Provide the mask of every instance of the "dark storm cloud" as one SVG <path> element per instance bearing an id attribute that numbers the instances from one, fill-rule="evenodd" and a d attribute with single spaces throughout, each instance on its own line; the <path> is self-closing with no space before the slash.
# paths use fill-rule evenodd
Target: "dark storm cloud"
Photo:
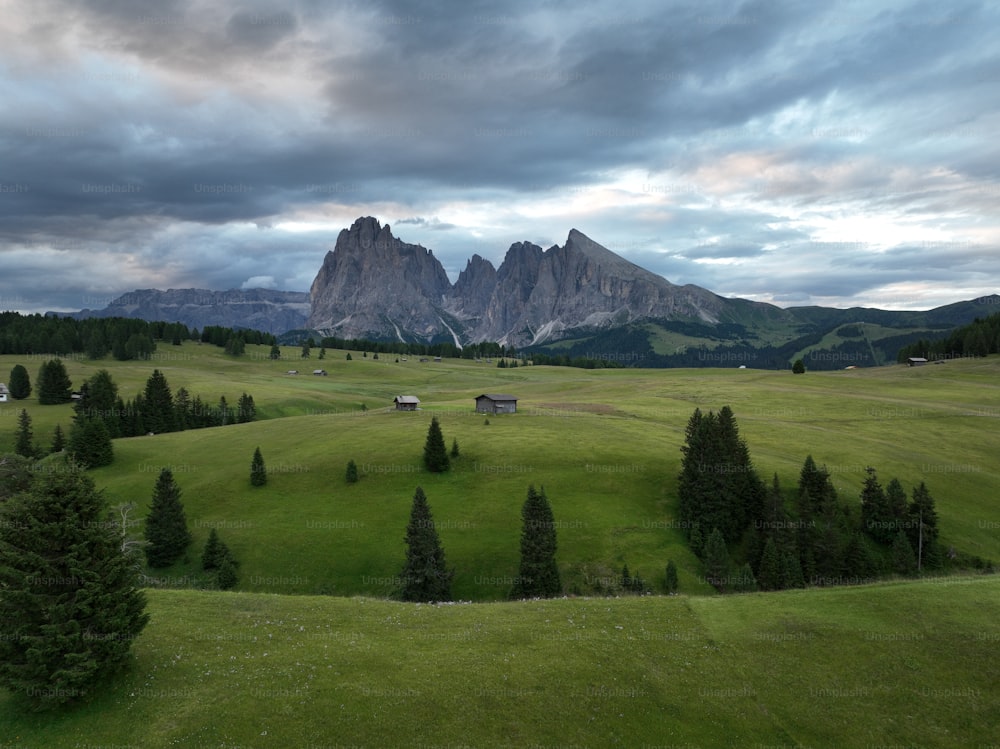
<path id="1" fill-rule="evenodd" d="M 394 221 L 403 239 L 431 246 L 454 278 L 473 251 L 499 263 L 510 242 L 528 239 L 549 247 L 579 223 L 593 239 L 673 281 L 775 299 L 850 298 L 868 288 L 920 281 L 944 271 L 957 291 L 984 286 L 983 273 L 999 274 L 995 211 L 1000 173 L 994 105 L 1000 86 L 998 10 L 990 4 L 745 2 L 613 3 L 385 2 L 334 7 L 319 1 L 219 3 L 197 0 L 44 0 L 14 3 L 0 33 L 0 149 L 0 253 L 0 301 L 41 268 L 52 266 L 57 283 L 39 285 L 19 308 L 42 308 L 118 284 L 228 288 L 271 278 L 278 287 L 305 289 L 342 226 L 367 213 Z M 854 236 L 885 219 L 885 236 L 821 244 L 825 236 L 854 217 L 866 218 Z M 647 177 L 605 190 L 631 170 Z M 836 270 L 838 265 L 869 269 L 866 278 Z M 855 242 L 868 240 L 880 253 L 856 251 Z"/>

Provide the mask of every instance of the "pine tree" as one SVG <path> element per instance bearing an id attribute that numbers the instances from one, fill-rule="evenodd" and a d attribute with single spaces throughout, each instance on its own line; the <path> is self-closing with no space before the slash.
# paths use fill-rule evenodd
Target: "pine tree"
<path id="1" fill-rule="evenodd" d="M 429 472 L 444 472 L 449 469 L 450 463 L 442 432 L 436 416 L 434 416 L 429 427 L 424 449 L 424 465 Z"/>
<path id="2" fill-rule="evenodd" d="M 631 590 L 633 586 L 633 581 L 628 568 L 627 564 L 624 564 L 622 570 L 619 584 L 622 590 L 627 591 Z"/>
<path id="3" fill-rule="evenodd" d="M 325 346 L 321 346 L 318 356 L 319 360 L 324 360 L 326 357 L 326 350 Z"/>
<path id="4" fill-rule="evenodd" d="M 80 468 L 68 462 L 63 469 L 42 474 L 28 491 L 0 504 L 0 632 L 0 685 L 24 696 L 36 707 L 54 706 L 87 696 L 102 678 L 114 672 L 127 661 L 132 643 L 148 622 L 145 597 L 138 587 L 137 571 L 121 548 L 123 539 L 118 528 L 107 520 L 103 498 Z"/>
<path id="5" fill-rule="evenodd" d="M 446 568 L 445 557 L 423 489 L 418 486 L 414 496 L 405 538 L 407 546 L 406 560 L 400 576 L 403 581 L 399 596 L 403 601 L 424 602 L 451 601 L 450 586 L 454 573 Z"/>
<path id="6" fill-rule="evenodd" d="M 352 458 L 347 465 L 345 476 L 347 483 L 356 483 L 359 479 L 358 469 L 355 462 Z"/>
<path id="7" fill-rule="evenodd" d="M 678 571 L 676 565 L 672 559 L 668 561 L 666 569 L 666 592 L 671 595 L 676 593 L 678 590 Z"/>
<path id="8" fill-rule="evenodd" d="M 170 469 L 162 468 L 153 491 L 152 502 L 145 526 L 145 538 L 148 543 L 145 549 L 147 561 L 150 567 L 157 568 L 167 567 L 182 556 L 191 540 L 181 499 L 181 491 L 175 482 Z"/>
<path id="9" fill-rule="evenodd" d="M 276 344 L 272 344 L 270 348 L 269 359 L 273 360 L 277 360 L 281 358 L 281 352 L 279 346 Z"/>
<path id="10" fill-rule="evenodd" d="M 264 486 L 267 482 L 266 468 L 259 446 L 255 450 L 252 460 L 251 469 L 251 485 L 256 486 Z"/>
<path id="11" fill-rule="evenodd" d="M 50 452 L 54 454 L 60 453 L 66 446 L 66 441 L 61 425 L 57 424 L 55 427 Z"/>
<path id="12" fill-rule="evenodd" d="M 310 358 L 311 354 L 311 347 L 309 341 L 303 341 L 301 348 L 301 358 Z"/>
<path id="13" fill-rule="evenodd" d="M 459 447 L 458 442 L 457 444 L 457 439 L 453 439 L 453 442 L 450 453 L 450 457 L 453 459 L 458 458 L 460 454 Z"/>
<path id="14" fill-rule="evenodd" d="M 210 531 L 201 559 L 202 569 L 206 571 L 217 569 L 224 547 L 217 534 L 217 530 L 213 527 Z"/>
<path id="15" fill-rule="evenodd" d="M 237 564 L 230 554 L 225 554 L 220 563 L 216 575 L 216 582 L 220 590 L 230 590 L 238 583 L 238 576 L 236 570 Z"/>
<path id="16" fill-rule="evenodd" d="M 256 409 L 253 397 L 244 392 L 238 400 L 237 409 L 237 423 L 245 423 L 252 422 L 256 417 Z"/>
<path id="17" fill-rule="evenodd" d="M 156 434 L 176 431 L 176 420 L 174 414 L 173 396 L 165 377 L 159 369 L 154 369 L 153 374 L 147 379 L 143 395 L 143 421 L 147 430 Z"/>
<path id="18" fill-rule="evenodd" d="M 886 487 L 886 503 L 888 512 L 891 518 L 891 533 L 894 538 L 897 531 L 906 528 L 909 512 L 907 495 L 898 479 L 893 478 Z"/>
<path id="19" fill-rule="evenodd" d="M 751 567 L 749 563 L 744 563 L 737 572 L 732 582 L 734 592 L 752 592 L 757 590 L 758 586 Z"/>
<path id="20" fill-rule="evenodd" d="M 73 459 L 86 469 L 110 465 L 114 457 L 112 440 L 107 428 L 102 420 L 96 417 L 87 416 L 83 417 L 78 416 L 71 426 L 67 442 L 67 451 Z"/>
<path id="21" fill-rule="evenodd" d="M 773 538 L 768 538 L 765 544 L 757 576 L 757 581 L 761 590 L 768 591 L 781 589 L 783 587 L 781 575 L 780 557 Z"/>
<path id="22" fill-rule="evenodd" d="M 32 421 L 30 416 L 26 410 L 22 409 L 19 413 L 15 444 L 15 454 L 28 458 L 33 458 L 37 457 L 33 443 L 33 433 L 31 427 Z"/>
<path id="23" fill-rule="evenodd" d="M 923 481 L 912 491 L 912 501 L 908 507 L 909 521 L 907 525 L 908 535 L 912 549 L 917 552 L 918 569 L 922 570 L 925 567 L 936 568 L 940 566 L 941 560 L 940 550 L 938 546 L 938 538 L 937 515 L 933 499 Z"/>
<path id="24" fill-rule="evenodd" d="M 872 467 L 867 467 L 866 476 L 861 493 L 861 513 L 862 525 L 867 535 L 879 543 L 890 544 L 895 536 L 892 532 L 893 519 L 888 504 L 885 492 L 877 480 L 876 470 Z"/>
<path id="25" fill-rule="evenodd" d="M 916 558 L 904 531 L 899 529 L 893 541 L 891 553 L 893 568 L 896 573 L 903 575 L 911 575 L 915 573 L 917 566 Z"/>
<path id="26" fill-rule="evenodd" d="M 730 569 L 730 560 L 725 540 L 720 530 L 716 527 L 709 535 L 705 545 L 704 563 L 705 567 L 705 576 L 707 581 L 721 591 L 727 587 L 727 579 Z"/>
<path id="27" fill-rule="evenodd" d="M 511 598 L 550 598 L 558 595 L 563 591 L 555 555 L 557 549 L 556 526 L 551 508 L 543 487 L 537 492 L 532 484 L 528 489 L 527 498 L 522 508 L 521 556 L 518 575 L 511 593 Z"/>
<path id="28" fill-rule="evenodd" d="M 11 397 L 17 400 L 25 399 L 30 396 L 32 390 L 30 382 L 30 378 L 26 368 L 22 365 L 18 364 L 11 369 L 8 385 Z"/>
<path id="29" fill-rule="evenodd" d="M 792 368 L 792 372 L 795 374 L 800 374 L 805 373 L 806 370 L 804 362 L 801 358 L 795 361 Z"/>
<path id="30" fill-rule="evenodd" d="M 118 398 L 118 389 L 111 376 L 107 370 L 101 369 L 81 385 L 80 398 L 73 406 L 77 417 L 84 416 L 94 417 L 103 421 L 112 438 L 121 436 L 120 432 L 119 419 L 116 409 Z"/>
<path id="31" fill-rule="evenodd" d="M 40 405 L 51 405 L 71 402 L 72 385 L 61 359 L 54 359 L 42 363 L 36 382 L 38 391 L 38 401 Z"/>

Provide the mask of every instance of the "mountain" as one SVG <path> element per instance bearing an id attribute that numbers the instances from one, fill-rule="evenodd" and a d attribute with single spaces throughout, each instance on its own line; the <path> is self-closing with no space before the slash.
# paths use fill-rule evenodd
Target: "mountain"
<path id="1" fill-rule="evenodd" d="M 203 328 L 208 325 L 255 329 L 278 334 L 290 329 L 303 327 L 309 315 L 310 301 L 308 293 L 260 289 L 217 291 L 198 289 L 141 289 L 120 296 L 102 310 L 85 310 L 67 315 L 79 319 L 90 317 L 128 317 L 154 321 L 180 322 L 191 328 Z"/>
<path id="2" fill-rule="evenodd" d="M 677 286 L 617 255 L 576 230 L 571 230 L 565 244 L 545 249 L 527 242 L 512 244 L 499 268 L 475 254 L 452 286 L 432 251 L 402 242 L 372 217 L 363 217 L 339 234 L 335 249 L 328 253 L 311 289 L 312 309 L 307 327 L 340 337 L 430 341 L 448 337 L 461 344 L 482 341 L 496 341 L 517 346 L 537 345 L 574 332 L 609 329 L 644 319 L 691 320 L 713 325 L 736 314 L 734 302 L 696 286 Z M 778 307 L 739 300 L 742 306 L 766 308 L 769 315 L 785 315 Z"/>

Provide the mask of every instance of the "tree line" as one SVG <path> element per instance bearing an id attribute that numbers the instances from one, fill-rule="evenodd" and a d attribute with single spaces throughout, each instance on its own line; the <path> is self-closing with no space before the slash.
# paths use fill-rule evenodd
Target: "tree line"
<path id="1" fill-rule="evenodd" d="M 983 318 L 977 318 L 970 324 L 956 328 L 945 336 L 935 339 L 922 338 L 911 344 L 900 348 L 897 357 L 897 362 L 904 362 L 911 357 L 921 357 L 930 360 L 937 360 L 968 357 L 979 357 L 1000 353 L 1000 312 Z"/>

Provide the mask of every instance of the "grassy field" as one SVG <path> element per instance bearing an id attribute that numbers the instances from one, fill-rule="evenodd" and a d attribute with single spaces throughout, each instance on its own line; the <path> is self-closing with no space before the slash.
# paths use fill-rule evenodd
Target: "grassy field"
<path id="1" fill-rule="evenodd" d="M 0 696 L 0 746 L 30 749 L 73 747 L 244 747 L 678 747 L 868 747 L 881 746 L 982 748 L 993 746 L 1000 729 L 1000 660 L 995 658 L 1000 614 L 1000 577 L 978 577 L 723 597 L 576 598 L 534 602 L 423 606 L 368 599 L 183 591 L 150 591 L 151 624 L 135 643 L 133 666 L 90 703 L 53 716 L 24 713 L 7 697 Z"/>
<path id="2" fill-rule="evenodd" d="M 450 565 L 456 569 L 453 593 L 463 600 L 503 600 L 517 571 L 520 510 L 529 484 L 544 485 L 558 524 L 559 562 L 567 592 L 600 593 L 625 564 L 658 587 L 669 558 L 679 565 L 683 593 L 711 593 L 675 524 L 676 484 L 684 426 L 694 408 L 714 409 L 731 404 L 761 476 L 776 474 L 791 489 L 807 452 L 830 469 L 841 497 L 856 503 L 866 465 L 878 467 L 883 484 L 896 475 L 907 489 L 925 480 L 937 502 L 944 543 L 987 558 L 1000 560 L 1000 469 L 996 462 L 1000 408 L 1000 360 L 957 361 L 920 368 L 891 367 L 803 375 L 759 370 L 587 370 L 547 367 L 501 369 L 469 361 L 407 362 L 330 352 L 325 360 L 299 360 L 297 348 L 282 351 L 289 361 L 270 362 L 263 347 L 253 347 L 244 359 L 232 359 L 213 346 L 162 346 L 154 362 L 66 362 L 76 384 L 103 366 L 110 370 L 126 398 L 141 389 L 153 366 L 162 368 L 173 390 L 183 386 L 213 404 L 222 393 L 232 405 L 244 390 L 254 395 L 262 420 L 249 424 L 115 441 L 116 462 L 93 473 L 112 503 L 135 501 L 137 520 L 144 515 L 159 468 L 170 465 L 180 486 L 194 540 L 187 560 L 149 577 L 148 584 L 170 587 L 198 585 L 200 550 L 211 528 L 216 528 L 241 562 L 239 590 L 277 593 L 387 596 L 403 563 L 403 535 L 415 486 L 425 488 Z M 0 407 L 0 438 L 11 446 L 18 409 L 24 404 L 33 415 L 36 437 L 46 444 L 56 421 L 70 425 L 70 406 L 39 406 L 32 400 Z M 420 464 L 430 414 L 438 415 L 448 444 L 457 439 L 462 454 L 448 475 L 427 474 Z M 473 412 L 475 394 L 507 391 L 520 397 L 519 414 L 485 419 Z M 267 487 L 249 487 L 249 460 L 259 444 L 269 469 Z M 398 413 L 389 405 L 396 394 L 415 394 L 423 400 L 421 412 Z M 351 458 L 361 467 L 362 481 L 348 486 L 343 473 Z M 0 372 L 19 360 L 3 356 Z M 307 374 L 322 365 L 329 377 Z M 305 374 L 285 375 L 292 366 Z"/>
<path id="3" fill-rule="evenodd" d="M 883 484 L 896 475 L 907 489 L 925 480 L 937 502 L 943 541 L 973 554 L 1000 560 L 1000 359 L 953 361 L 945 365 L 794 374 L 756 370 L 587 370 L 545 367 L 507 369 L 466 361 L 375 360 L 339 351 L 303 362 L 296 347 L 282 349 L 287 361 L 268 361 L 264 346 L 234 360 L 213 346 L 161 346 L 153 362 L 65 361 L 74 384 L 107 367 L 127 399 L 140 391 L 154 367 L 208 403 L 253 394 L 261 419 L 254 423 L 115 441 L 115 463 L 92 473 L 111 503 L 134 501 L 141 521 L 161 466 L 173 467 L 194 539 L 187 560 L 146 577 L 152 622 L 135 644 L 133 667 L 90 703 L 53 715 L 26 714 L 9 695 L 0 695 L 0 747 L 297 747 L 474 746 L 991 747 L 1000 733 L 1000 663 L 997 659 L 1000 577 L 962 577 L 737 596 L 714 596 L 675 524 L 676 484 L 684 427 L 693 409 L 733 408 L 760 474 L 793 488 L 806 453 L 828 467 L 842 498 L 856 503 L 866 465 L 878 467 Z M 422 607 L 387 601 L 403 563 L 405 527 L 415 486 L 425 488 L 454 577 L 453 594 L 468 603 Z M 541 602 L 503 603 L 517 572 L 520 509 L 529 483 L 545 486 L 558 526 L 558 559 L 566 590 L 584 596 Z M 197 562 L 210 529 L 215 527 L 241 563 L 238 593 L 185 590 L 203 583 Z M 630 598 L 585 597 L 604 590 L 625 563 L 657 587 L 669 558 L 679 565 L 682 596 Z M 39 406 L 33 398 L 0 406 L 0 451 L 11 449 L 20 408 L 31 412 L 37 442 L 47 444 L 57 423 L 70 427 L 70 406 Z M 427 474 L 420 463 L 430 415 L 439 416 L 448 446 L 456 438 L 462 454 L 447 475 Z M 474 397 L 486 391 L 518 395 L 519 414 L 485 418 L 473 413 Z M 270 471 L 266 488 L 250 487 L 250 460 L 259 444 Z M 42 358 L 0 356 L 0 374 L 23 362 L 34 380 Z M 422 411 L 394 413 L 393 396 L 418 395 Z M 348 459 L 356 460 L 364 477 L 352 486 L 343 477 Z"/>

